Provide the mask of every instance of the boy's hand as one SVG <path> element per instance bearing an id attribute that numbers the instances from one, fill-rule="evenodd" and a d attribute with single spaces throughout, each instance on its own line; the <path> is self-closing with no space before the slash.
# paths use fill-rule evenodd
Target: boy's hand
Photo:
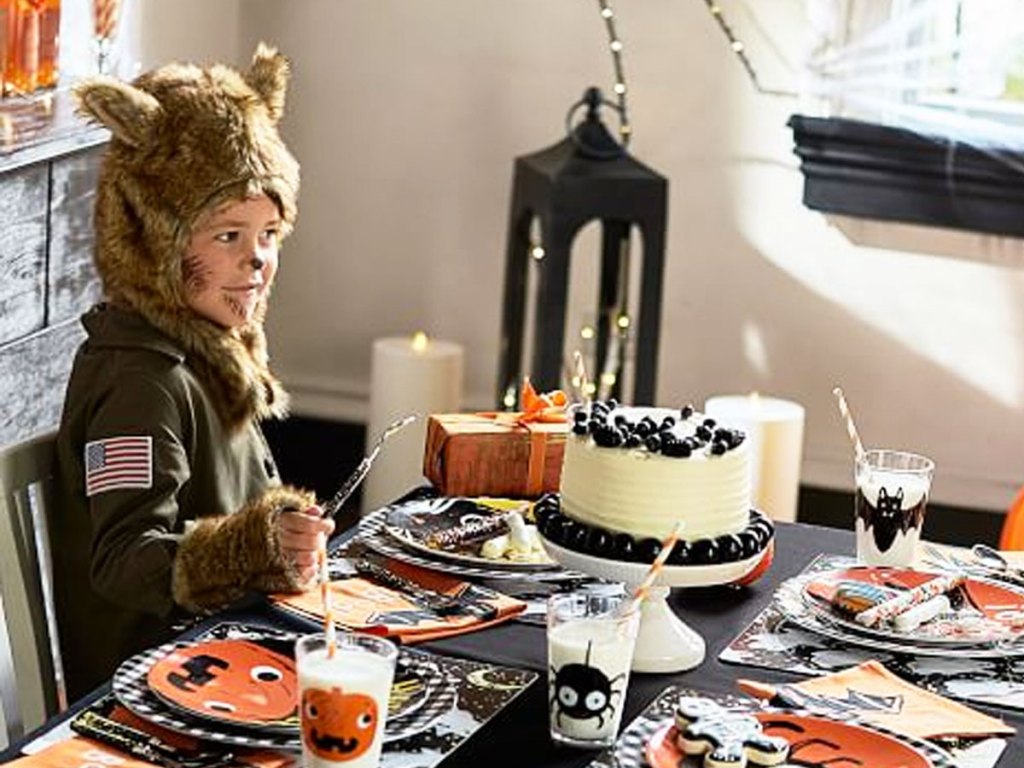
<path id="1" fill-rule="evenodd" d="M 278 519 L 278 538 L 282 553 L 287 561 L 293 563 L 305 583 L 310 581 L 317 575 L 317 551 L 322 537 L 327 538 L 333 533 L 335 525 L 333 520 L 322 516 L 324 510 L 315 505 L 301 512 L 292 510 L 282 512 Z"/>

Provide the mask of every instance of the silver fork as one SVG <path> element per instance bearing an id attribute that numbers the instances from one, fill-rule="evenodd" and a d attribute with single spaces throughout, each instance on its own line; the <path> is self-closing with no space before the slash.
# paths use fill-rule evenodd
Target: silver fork
<path id="1" fill-rule="evenodd" d="M 368 474 L 373 463 L 380 452 L 385 441 L 419 418 L 419 414 L 411 414 L 395 420 L 382 430 L 370 450 L 357 467 L 331 499 L 323 507 L 325 517 L 334 518 Z"/>
<path id="2" fill-rule="evenodd" d="M 999 580 L 1019 586 L 1024 586 L 1024 577 L 1012 572 L 1002 571 L 977 560 L 965 560 L 954 554 L 944 552 L 930 545 L 923 546 L 928 562 L 944 570 L 960 572 L 976 576 L 982 576 Z"/>

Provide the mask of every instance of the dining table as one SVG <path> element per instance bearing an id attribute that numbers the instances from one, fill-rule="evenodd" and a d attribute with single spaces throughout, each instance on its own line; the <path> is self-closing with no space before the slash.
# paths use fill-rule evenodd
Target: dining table
<path id="1" fill-rule="evenodd" d="M 730 585 L 673 589 L 668 601 L 677 615 L 702 636 L 706 644 L 706 657 L 697 668 L 677 673 L 632 673 L 626 693 L 622 729 L 668 686 L 677 685 L 718 694 L 738 694 L 737 679 L 747 677 L 770 683 L 793 683 L 807 678 L 777 669 L 755 669 L 721 662 L 718 658 L 723 649 L 761 613 L 783 581 L 800 573 L 810 562 L 823 553 L 852 556 L 854 551 L 853 531 L 777 521 L 774 558 L 770 568 L 755 583 L 740 587 Z M 425 642 L 415 647 L 440 654 L 534 671 L 538 678 L 457 749 L 439 763 L 440 768 L 478 768 L 489 765 L 528 766 L 532 768 L 576 768 L 590 764 L 598 751 L 556 745 L 549 736 L 546 635 L 544 625 L 538 621 L 513 620 L 477 631 Z M 191 627 L 186 636 L 195 637 L 206 626 L 226 619 L 244 621 L 257 620 L 290 630 L 315 631 L 314 624 L 284 613 L 263 599 L 249 599 Z M 99 689 L 0 754 L 3 763 L 18 756 L 22 748 L 63 723 L 73 713 L 109 690 L 109 685 Z M 1024 712 L 971 702 L 970 706 L 1001 719 L 1024 735 Z M 997 764 L 998 768 L 1024 767 L 1024 737 L 1011 737 Z M 353 535 L 354 528 L 339 535 L 339 542 Z"/>

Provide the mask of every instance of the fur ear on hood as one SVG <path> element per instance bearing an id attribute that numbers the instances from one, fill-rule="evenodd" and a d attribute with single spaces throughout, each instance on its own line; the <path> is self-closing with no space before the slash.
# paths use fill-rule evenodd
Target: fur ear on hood
<path id="1" fill-rule="evenodd" d="M 288 78 L 290 74 L 290 66 L 288 60 L 274 48 L 262 42 L 258 45 L 249 70 L 243 77 L 248 84 L 265 102 L 271 120 L 276 123 L 283 115 Z"/>
<path id="2" fill-rule="evenodd" d="M 121 140 L 132 147 L 141 148 L 146 144 L 163 112 L 159 102 L 151 95 L 124 82 L 108 77 L 99 77 L 79 84 L 73 89 L 78 101 L 78 111 L 83 117 L 90 118 L 102 124 Z"/>
<path id="3" fill-rule="evenodd" d="M 189 306 L 182 273 L 186 249 L 197 221 L 205 214 L 231 202 L 265 194 L 280 207 L 282 237 L 288 234 L 297 214 L 299 166 L 281 139 L 276 126 L 283 110 L 288 68 L 286 58 L 262 44 L 257 50 L 251 68 L 244 73 L 220 64 L 204 68 L 187 64 L 169 64 L 139 76 L 130 85 L 108 78 L 96 78 L 77 86 L 81 112 L 109 127 L 113 133 L 100 173 L 95 214 L 96 246 L 95 261 L 108 300 L 136 310 L 153 326 L 182 344 L 190 366 L 203 380 L 227 429 L 238 429 L 253 418 L 284 415 L 288 396 L 269 370 L 263 324 L 266 307 L 261 301 L 251 321 L 238 328 L 224 328 L 198 315 Z"/>

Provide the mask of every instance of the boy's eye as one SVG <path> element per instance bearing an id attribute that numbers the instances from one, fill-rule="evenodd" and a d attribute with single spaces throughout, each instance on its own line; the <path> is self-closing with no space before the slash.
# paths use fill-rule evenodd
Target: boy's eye
<path id="1" fill-rule="evenodd" d="M 227 231 L 225 232 L 221 232 L 214 236 L 215 240 L 222 243 L 233 243 L 238 239 L 239 233 L 236 231 Z"/>
<path id="2" fill-rule="evenodd" d="M 277 241 L 279 234 L 279 230 L 276 228 L 268 228 L 262 232 L 262 238 L 266 241 Z"/>

